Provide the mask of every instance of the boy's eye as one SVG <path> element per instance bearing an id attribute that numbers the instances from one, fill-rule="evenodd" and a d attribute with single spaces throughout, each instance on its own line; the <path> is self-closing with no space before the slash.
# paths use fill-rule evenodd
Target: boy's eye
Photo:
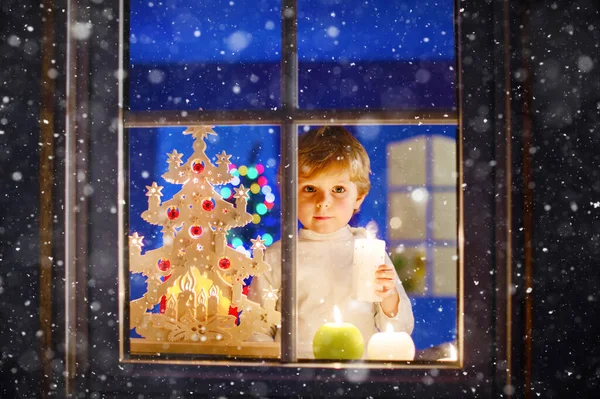
<path id="1" fill-rule="evenodd" d="M 344 187 L 340 186 L 337 186 L 333 188 L 333 192 L 336 193 L 342 193 L 346 191 Z"/>
<path id="2" fill-rule="evenodd" d="M 312 186 L 305 186 L 303 189 L 303 191 L 308 192 L 314 192 L 316 191 L 314 187 Z"/>

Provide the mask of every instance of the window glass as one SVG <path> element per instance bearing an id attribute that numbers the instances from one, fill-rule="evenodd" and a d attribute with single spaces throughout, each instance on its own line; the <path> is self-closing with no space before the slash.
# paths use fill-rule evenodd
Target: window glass
<path id="1" fill-rule="evenodd" d="M 129 106 L 132 111 L 155 110 L 177 110 L 266 109 L 277 107 L 280 102 L 280 61 L 281 31 L 280 2 L 275 0 L 235 0 L 196 1 L 190 0 L 160 1 L 134 0 L 130 2 L 129 69 Z"/>
<path id="2" fill-rule="evenodd" d="M 279 238 L 280 216 L 275 167 L 279 150 L 279 128 L 274 126 L 241 126 L 225 127 L 196 126 L 185 128 L 130 129 L 129 178 L 130 205 L 129 222 L 129 293 L 129 323 L 131 354 L 178 353 L 227 356 L 239 358 L 278 358 L 279 346 L 271 337 L 271 327 L 281 323 L 280 313 L 276 306 L 279 293 L 270 289 L 253 296 L 261 300 L 249 300 L 252 278 L 271 269 L 264 259 L 264 250 Z"/>
<path id="3" fill-rule="evenodd" d="M 298 5 L 299 101 L 300 107 L 308 109 L 341 108 L 395 109 L 430 108 L 450 109 L 455 106 L 455 94 L 453 0 L 411 0 L 395 1 L 381 0 L 359 1 L 325 0 L 299 0 Z"/>
<path id="4" fill-rule="evenodd" d="M 341 217 L 341 199 L 335 200 L 338 189 L 327 202 L 326 190 L 329 176 L 336 176 L 336 169 L 320 165 L 320 174 L 303 176 L 301 170 L 298 182 L 299 224 L 302 229 L 298 236 L 297 293 L 298 335 L 297 339 L 298 357 L 302 359 L 313 359 L 313 344 L 322 326 L 334 322 L 336 308 L 343 321 L 356 326 L 361 332 L 365 347 L 364 359 L 369 359 L 368 342 L 378 333 L 386 330 L 388 321 L 396 331 L 410 332 L 417 352 L 455 340 L 457 327 L 456 305 L 457 245 L 456 174 L 452 175 L 455 181 L 444 186 L 437 184 L 433 177 L 433 164 L 451 171 L 456 171 L 456 156 L 443 156 L 435 159 L 433 149 L 438 141 L 449 142 L 455 140 L 457 126 L 373 125 L 344 126 L 363 146 L 370 160 L 370 189 L 358 212 L 350 216 L 349 224 L 354 235 L 360 234 L 360 228 L 366 228 L 368 261 L 363 264 L 360 260 L 363 249 L 355 248 L 356 238 L 341 237 L 345 228 L 337 226 L 332 233 L 323 226 Z M 381 311 L 374 297 L 368 298 L 365 293 L 374 288 L 365 288 L 374 277 L 370 277 L 373 273 L 357 279 L 363 269 L 371 266 L 378 254 L 374 248 L 376 240 L 383 240 L 381 247 L 382 263 L 388 263 L 396 273 L 402 283 L 401 294 L 406 293 L 405 300 L 410 302 L 414 319 L 414 328 L 409 314 L 393 319 L 381 318 Z M 344 157 L 329 158 L 333 163 L 340 162 L 347 156 L 351 158 L 352 146 L 348 145 Z M 300 126 L 300 134 L 314 131 L 315 126 Z M 299 152 L 312 147 L 300 141 Z M 335 183 L 331 192 L 345 183 Z M 314 152 L 328 145 L 314 146 Z M 343 192 L 350 192 L 344 185 Z"/>

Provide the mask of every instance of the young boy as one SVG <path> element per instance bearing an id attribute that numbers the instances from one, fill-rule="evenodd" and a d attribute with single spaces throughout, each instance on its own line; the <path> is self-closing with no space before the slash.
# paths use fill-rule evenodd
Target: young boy
<path id="1" fill-rule="evenodd" d="M 414 321 L 410 302 L 389 258 L 385 264 L 379 265 L 375 275 L 375 293 L 382 301 L 375 303 L 360 302 L 352 298 L 352 275 L 354 239 L 367 236 L 365 228 L 352 228 L 348 224 L 353 215 L 358 211 L 370 189 L 370 160 L 363 146 L 345 129 L 339 126 L 326 126 L 306 132 L 299 137 L 298 158 L 298 217 L 302 227 L 298 234 L 297 296 L 298 334 L 297 341 L 298 359 L 313 359 L 312 341 L 317 329 L 326 322 L 333 322 L 333 309 L 336 304 L 341 312 L 344 322 L 350 322 L 359 328 L 366 344 L 371 336 L 379 330 L 383 332 L 390 323 L 396 331 L 412 332 Z M 276 242 L 267 251 L 265 259 L 272 267 L 271 271 L 255 278 L 250 287 L 249 298 L 260 303 L 264 288 L 281 288 L 281 242 Z"/>

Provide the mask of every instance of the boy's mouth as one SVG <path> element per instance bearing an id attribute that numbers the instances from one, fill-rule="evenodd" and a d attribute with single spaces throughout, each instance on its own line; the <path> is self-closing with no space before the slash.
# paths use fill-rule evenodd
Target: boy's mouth
<path id="1" fill-rule="evenodd" d="M 326 220 L 331 219 L 331 217 L 327 216 L 314 216 L 314 219 L 321 220 Z"/>

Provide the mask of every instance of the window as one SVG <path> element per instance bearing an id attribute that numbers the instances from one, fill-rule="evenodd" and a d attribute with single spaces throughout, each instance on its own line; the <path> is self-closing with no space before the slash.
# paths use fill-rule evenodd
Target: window
<path id="1" fill-rule="evenodd" d="M 266 359 L 288 363 L 297 361 L 294 283 L 296 276 L 296 149 L 298 133 L 310 126 L 339 124 L 347 127 L 366 149 L 372 161 L 372 189 L 355 222 L 362 226 L 374 223 L 409 294 L 416 320 L 413 339 L 423 361 L 450 357 L 428 349 L 445 344 L 461 345 L 457 337 L 458 265 L 456 138 L 455 55 L 452 1 L 411 2 L 311 0 L 278 2 L 271 0 L 241 2 L 131 2 L 125 19 L 125 77 L 123 84 L 125 156 L 122 165 L 126 184 L 121 194 L 128 205 L 122 227 L 130 245 L 122 244 L 123 336 L 122 345 L 124 357 L 150 359 L 193 355 L 193 359 Z M 245 301 L 252 287 L 249 269 L 263 267 L 252 260 L 262 257 L 262 249 L 251 246 L 259 240 L 266 246 L 281 238 L 282 245 L 282 290 L 263 294 L 257 308 Z M 265 332 L 261 326 L 280 322 L 283 329 L 281 343 L 239 335 L 243 325 Z M 241 222 L 224 222 L 223 211 L 237 209 L 243 201 L 248 217 L 240 212 Z M 230 173 L 231 181 L 199 177 L 207 171 Z M 207 335 L 207 325 L 215 314 L 223 315 L 223 324 Z M 206 185 L 201 191 L 184 187 L 195 178 Z M 199 261 L 208 246 L 225 246 L 210 252 L 211 260 Z M 281 297 L 281 309 L 265 310 L 274 298 Z M 280 191 L 275 182 L 279 165 L 283 164 Z M 241 185 L 252 190 L 245 201 L 239 191 Z M 232 228 L 221 233 L 218 221 Z M 181 316 L 194 315 L 182 324 Z"/>

